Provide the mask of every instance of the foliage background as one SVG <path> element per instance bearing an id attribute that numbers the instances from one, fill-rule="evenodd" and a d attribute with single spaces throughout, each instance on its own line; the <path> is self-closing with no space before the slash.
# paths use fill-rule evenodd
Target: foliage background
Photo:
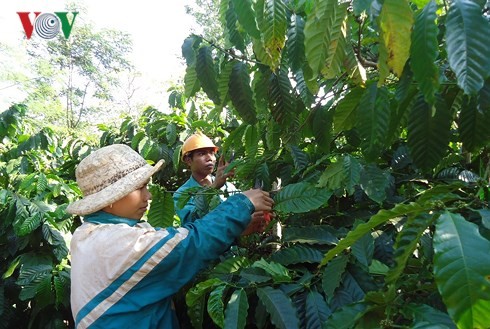
<path id="1" fill-rule="evenodd" d="M 242 239 L 176 297 L 181 322 L 199 328 L 489 328 L 490 287 L 488 185 L 489 174 L 488 145 L 490 44 L 485 40 L 490 31 L 487 2 L 466 0 L 442 1 L 371 0 L 345 1 L 224 0 L 215 2 L 223 35 L 189 35 L 181 49 L 187 65 L 184 86 L 176 85 L 170 95 L 171 115 L 149 107 L 137 118 L 129 117 L 117 128 L 101 125 L 102 136 L 96 144 L 40 127 L 26 119 L 28 108 L 19 104 L 2 113 L 0 173 L 2 272 L 0 311 L 6 327 L 68 327 L 73 324 L 69 310 L 69 257 L 64 238 L 80 224 L 80 219 L 67 216 L 63 211 L 66 204 L 80 196 L 73 177 L 75 165 L 94 147 L 122 142 L 139 151 L 150 163 L 164 157 L 168 168 L 154 177 L 154 199 L 147 219 L 156 226 L 178 225 L 170 195 L 188 176 L 178 158 L 182 142 L 191 131 L 200 130 L 215 138 L 225 156 L 236 155 L 229 168 L 235 169 L 238 188 L 249 189 L 257 179 L 264 182 L 265 189 L 274 191 L 276 217 L 266 233 Z M 202 197 L 202 210 L 213 208 L 212 198 Z"/>

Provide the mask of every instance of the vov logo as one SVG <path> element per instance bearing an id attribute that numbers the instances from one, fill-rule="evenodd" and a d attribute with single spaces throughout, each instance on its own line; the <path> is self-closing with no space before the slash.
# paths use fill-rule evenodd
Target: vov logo
<path id="1" fill-rule="evenodd" d="M 34 29 L 38 36 L 44 39 L 52 39 L 57 36 L 60 30 L 62 31 L 65 38 L 68 39 L 70 35 L 75 19 L 79 12 L 72 12 L 73 16 L 71 22 L 68 21 L 68 17 L 69 12 L 60 12 L 48 13 L 34 12 L 34 22 L 29 18 L 30 12 L 17 12 L 20 18 L 27 39 L 30 39 Z"/>

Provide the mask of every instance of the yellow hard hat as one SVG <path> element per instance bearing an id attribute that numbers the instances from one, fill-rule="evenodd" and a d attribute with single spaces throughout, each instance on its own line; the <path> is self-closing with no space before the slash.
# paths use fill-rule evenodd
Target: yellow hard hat
<path id="1" fill-rule="evenodd" d="M 181 149 L 181 159 L 183 160 L 184 158 L 187 154 L 188 153 L 197 149 L 208 148 L 214 148 L 215 153 L 219 148 L 212 142 L 212 140 L 200 132 L 193 134 L 186 139 Z"/>

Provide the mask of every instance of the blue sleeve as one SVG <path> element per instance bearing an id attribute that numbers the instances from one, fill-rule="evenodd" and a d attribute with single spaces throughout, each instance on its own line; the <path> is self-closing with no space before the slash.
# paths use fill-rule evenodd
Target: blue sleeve
<path id="1" fill-rule="evenodd" d="M 177 291 L 212 261 L 218 258 L 229 247 L 248 225 L 251 219 L 251 215 L 254 211 L 254 206 L 246 196 L 242 194 L 238 194 L 230 197 L 201 219 L 186 225 L 181 229 L 187 230 L 187 236 L 179 242 L 172 251 L 154 270 L 162 274 L 161 279 L 164 280 L 167 287 L 172 287 Z"/>
<path id="2" fill-rule="evenodd" d="M 187 224 L 192 222 L 198 218 L 197 214 L 197 210 L 194 201 L 194 197 L 191 197 L 184 207 L 178 210 L 176 206 L 176 212 L 181 221 L 181 225 Z"/>

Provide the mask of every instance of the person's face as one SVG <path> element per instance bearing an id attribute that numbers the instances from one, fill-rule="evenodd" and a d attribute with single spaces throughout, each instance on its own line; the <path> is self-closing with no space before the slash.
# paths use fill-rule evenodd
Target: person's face
<path id="1" fill-rule="evenodd" d="M 132 192 L 127 195 L 121 199 L 117 201 L 112 204 L 112 209 L 110 206 L 105 208 L 104 210 L 115 215 L 122 217 L 138 220 L 140 220 L 147 210 L 150 201 L 152 197 L 151 193 L 148 191 L 147 187 L 148 181 L 143 186 Z"/>
<path id="2" fill-rule="evenodd" d="M 201 176 L 205 176 L 209 175 L 213 172 L 215 165 L 216 161 L 216 157 L 214 148 L 204 148 L 202 149 L 198 149 L 193 151 L 191 155 L 186 157 L 185 161 L 190 166 L 191 172 L 197 174 Z"/>

